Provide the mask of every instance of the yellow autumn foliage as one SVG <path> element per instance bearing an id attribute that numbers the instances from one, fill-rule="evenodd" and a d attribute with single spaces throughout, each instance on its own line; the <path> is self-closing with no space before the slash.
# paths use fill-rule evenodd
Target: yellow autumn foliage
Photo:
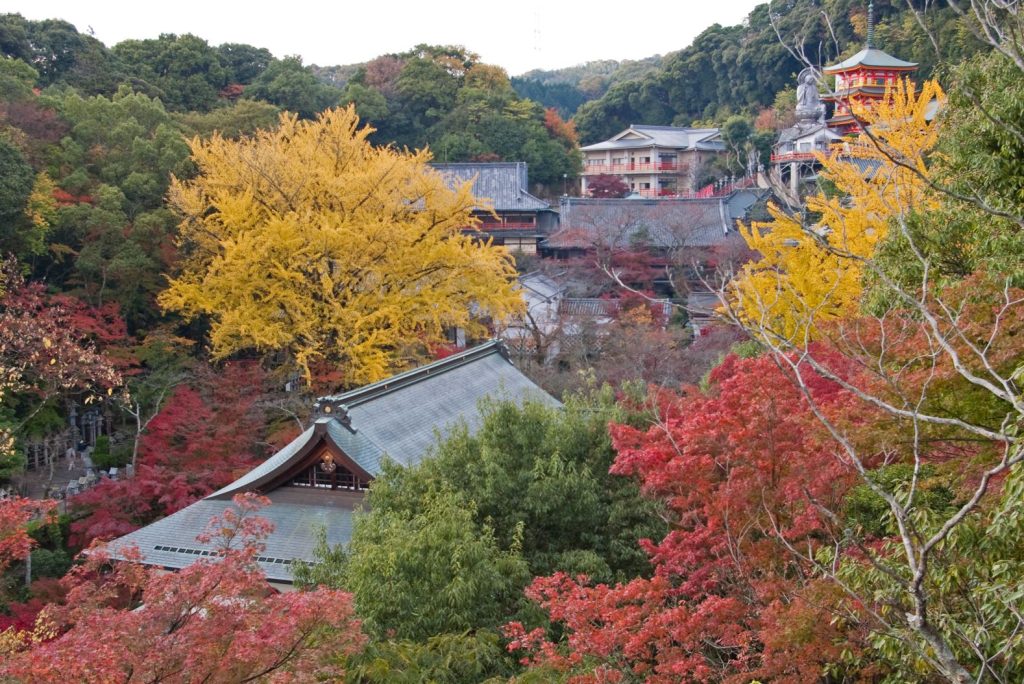
<path id="1" fill-rule="evenodd" d="M 430 152 L 371 146 L 367 138 L 372 129 L 360 126 L 353 108 L 329 110 L 313 121 L 300 121 L 294 115 L 282 114 L 279 128 L 239 140 L 215 137 L 191 140 L 192 157 L 200 172 L 193 181 L 173 180 L 168 199 L 181 216 L 180 243 L 185 265 L 158 299 L 165 309 L 181 312 L 185 317 L 208 316 L 212 351 L 219 359 L 243 350 L 282 352 L 308 376 L 310 365 L 322 361 L 337 365 L 349 385 L 379 380 L 408 364 L 407 350 L 443 342 L 446 328 L 461 327 L 471 334 L 485 334 L 482 318 L 505 319 L 522 305 L 512 286 L 515 273 L 509 254 L 464 234 L 461 229 L 474 223 L 470 211 L 481 202 L 472 196 L 469 183 L 453 191 L 427 164 Z"/>
<path id="2" fill-rule="evenodd" d="M 775 340 L 801 344 L 814 338 L 817 325 L 856 311 L 863 291 L 864 260 L 871 257 L 894 219 L 911 212 L 935 206 L 938 200 L 928 191 L 927 155 L 937 142 L 938 128 L 925 120 L 931 102 L 945 99 L 937 81 L 927 81 L 919 91 L 906 79 L 888 90 L 883 100 L 870 107 L 854 107 L 854 113 L 868 125 L 871 136 L 861 132 L 857 138 L 834 146 L 830 155 L 819 154 L 820 178 L 835 191 L 808 196 L 804 211 L 793 215 L 770 203 L 771 222 L 755 222 L 740 229 L 749 247 L 762 255 L 760 260 L 746 264 L 729 288 L 730 310 L 748 327 L 771 335 Z"/>

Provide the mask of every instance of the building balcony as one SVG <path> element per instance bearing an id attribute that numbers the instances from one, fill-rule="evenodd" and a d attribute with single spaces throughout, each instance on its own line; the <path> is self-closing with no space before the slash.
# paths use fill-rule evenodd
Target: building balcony
<path id="1" fill-rule="evenodd" d="M 508 230 L 537 230 L 537 224 L 530 222 L 506 222 L 502 223 L 492 222 L 483 222 L 479 224 L 479 229 L 483 231 Z"/>
<path id="2" fill-rule="evenodd" d="M 777 163 L 808 161 L 813 161 L 817 159 L 818 152 L 825 152 L 825 150 L 817 151 L 797 151 L 774 153 L 771 156 L 771 163 Z"/>
<path id="3" fill-rule="evenodd" d="M 667 188 L 661 188 L 659 189 L 647 189 L 635 190 L 636 193 L 645 198 L 678 198 L 686 195 L 686 193 L 681 194 L 677 189 Z"/>
<path id="4" fill-rule="evenodd" d="M 634 173 L 679 173 L 686 168 L 675 162 L 664 162 L 642 163 L 607 164 L 585 164 L 582 175 L 596 175 L 603 174 L 620 175 Z"/>
<path id="5" fill-rule="evenodd" d="M 644 198 L 655 199 L 706 199 L 727 196 L 736 190 L 756 187 L 756 179 L 746 177 L 742 178 L 727 179 L 707 185 L 697 190 L 682 190 L 674 188 L 646 189 L 641 189 L 634 192 Z"/>

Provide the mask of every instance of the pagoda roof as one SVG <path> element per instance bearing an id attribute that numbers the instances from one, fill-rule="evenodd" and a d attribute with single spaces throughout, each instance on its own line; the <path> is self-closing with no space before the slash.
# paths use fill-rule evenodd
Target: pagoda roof
<path id="1" fill-rule="evenodd" d="M 919 64 L 901 60 L 879 49 L 872 47 L 866 47 L 851 57 L 837 64 L 825 67 L 822 71 L 827 74 L 834 74 L 863 67 L 870 68 L 881 68 L 899 70 L 914 70 Z"/>
<path id="2" fill-rule="evenodd" d="M 886 93 L 887 87 L 883 85 L 860 85 L 850 88 L 845 88 L 839 91 L 822 95 L 821 99 L 827 101 L 840 101 L 848 98 L 853 95 L 860 94 L 870 95 L 874 97 L 883 97 Z"/>

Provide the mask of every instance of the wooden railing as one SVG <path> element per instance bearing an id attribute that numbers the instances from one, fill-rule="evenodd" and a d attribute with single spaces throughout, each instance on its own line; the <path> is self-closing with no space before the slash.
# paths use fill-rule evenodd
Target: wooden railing
<path id="1" fill-rule="evenodd" d="M 738 189 L 751 188 L 756 186 L 756 179 L 744 177 L 730 182 L 720 182 L 709 184 L 697 190 L 687 191 L 679 191 L 665 188 L 657 189 L 645 189 L 637 190 L 636 193 L 645 198 L 688 199 L 700 199 L 726 196 Z"/>
<path id="2" fill-rule="evenodd" d="M 583 175 L 612 174 L 635 173 L 668 172 L 680 172 L 686 168 L 675 162 L 658 162 L 642 163 L 638 162 L 636 163 L 602 164 L 586 164 L 583 171 Z"/>
<path id="3" fill-rule="evenodd" d="M 479 225 L 479 228 L 486 231 L 491 230 L 523 230 L 536 229 L 537 227 L 535 223 L 529 222 L 506 222 L 502 223 L 484 222 Z"/>

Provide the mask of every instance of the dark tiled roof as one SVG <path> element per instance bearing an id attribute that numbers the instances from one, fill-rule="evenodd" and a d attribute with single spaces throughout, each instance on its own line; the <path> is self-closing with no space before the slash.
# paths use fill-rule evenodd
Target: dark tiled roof
<path id="1" fill-rule="evenodd" d="M 799 123 L 794 126 L 784 129 L 779 136 L 778 143 L 782 143 L 789 142 L 806 137 L 812 134 L 821 132 L 822 139 L 833 140 L 841 139 L 842 136 L 828 128 L 827 124 L 815 122 L 809 125 Z"/>
<path id="2" fill-rule="evenodd" d="M 491 199 L 494 211 L 535 211 L 549 209 L 549 204 L 528 193 L 527 163 L 523 162 L 497 162 L 495 163 L 434 163 L 430 165 L 445 177 L 451 185 L 460 185 L 467 182 L 472 182 L 472 192 L 476 197 Z"/>
<path id="3" fill-rule="evenodd" d="M 588 249 L 596 247 L 623 249 L 635 246 L 675 249 L 689 247 L 707 247 L 719 245 L 731 239 L 731 234 L 735 233 L 727 206 L 721 198 L 703 199 L 661 199 L 657 200 L 568 198 L 561 204 L 561 228 L 543 243 L 545 247 L 556 249 Z"/>
<path id="4" fill-rule="evenodd" d="M 559 301 L 558 306 L 558 314 L 565 316 L 589 318 L 613 317 L 618 313 L 619 307 L 617 300 L 594 298 L 566 298 Z"/>

